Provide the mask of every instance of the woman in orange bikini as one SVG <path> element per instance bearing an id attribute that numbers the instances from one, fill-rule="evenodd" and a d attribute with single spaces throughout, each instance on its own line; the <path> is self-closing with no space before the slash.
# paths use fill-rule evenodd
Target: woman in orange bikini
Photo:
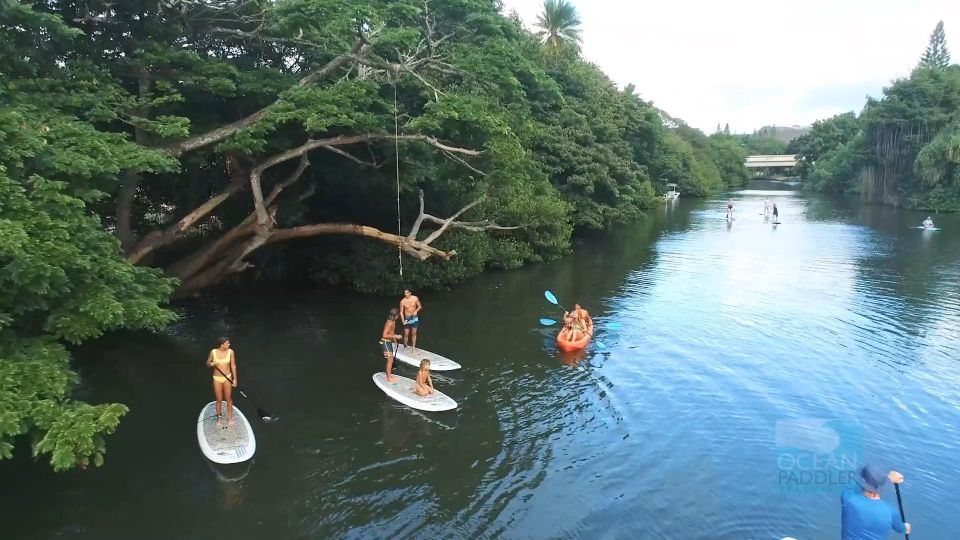
<path id="1" fill-rule="evenodd" d="M 221 402 L 226 401 L 227 427 L 233 424 L 232 388 L 237 385 L 237 372 L 234 352 L 230 347 L 230 342 L 225 336 L 218 339 L 219 347 L 210 351 L 206 364 L 212 368 L 213 388 L 216 401 L 215 410 L 217 419 L 215 424 L 220 426 L 221 418 Z"/>

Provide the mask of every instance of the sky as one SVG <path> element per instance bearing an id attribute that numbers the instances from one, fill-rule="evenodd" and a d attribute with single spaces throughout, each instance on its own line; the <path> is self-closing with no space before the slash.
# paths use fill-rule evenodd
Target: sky
<path id="1" fill-rule="evenodd" d="M 947 44 L 955 63 L 960 62 L 960 0 L 809 0 L 788 2 L 780 0 L 572 0 L 582 17 L 582 56 L 600 66 L 620 87 L 633 82 L 639 94 L 673 116 L 707 132 L 728 123 L 733 132 L 750 132 L 766 125 L 802 125 L 843 112 L 862 110 L 867 95 L 879 97 L 892 80 L 908 75 L 925 49 L 937 21 L 944 20 Z M 534 28 L 543 0 L 502 0 L 506 14 L 515 11 L 530 30 Z"/>

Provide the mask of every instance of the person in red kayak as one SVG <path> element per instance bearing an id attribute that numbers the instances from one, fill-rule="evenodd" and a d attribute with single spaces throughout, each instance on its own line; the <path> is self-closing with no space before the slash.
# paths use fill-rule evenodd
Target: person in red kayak
<path id="1" fill-rule="evenodd" d="M 569 329 L 568 334 L 568 341 L 573 342 L 583 339 L 584 334 L 588 334 L 592 333 L 592 320 L 588 312 L 579 304 L 574 304 L 572 311 L 564 313 L 564 319 L 565 327 Z"/>

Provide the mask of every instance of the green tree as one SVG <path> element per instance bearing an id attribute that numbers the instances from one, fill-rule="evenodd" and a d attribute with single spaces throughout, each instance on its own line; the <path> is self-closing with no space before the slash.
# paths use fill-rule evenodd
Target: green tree
<path id="1" fill-rule="evenodd" d="M 558 50 L 566 46 L 578 49 L 582 40 L 580 27 L 581 19 L 574 5 L 569 0 L 545 0 L 542 11 L 538 16 L 536 26 L 541 30 L 540 35 L 542 42 L 552 49 Z"/>
<path id="2" fill-rule="evenodd" d="M 788 154 L 792 152 L 787 151 L 787 144 L 773 137 L 755 134 L 740 136 L 740 140 L 748 155 L 773 155 Z"/>
<path id="3" fill-rule="evenodd" d="M 742 144 L 733 136 L 723 134 L 711 136 L 709 150 L 711 159 L 718 171 L 723 182 L 726 186 L 736 188 L 745 185 L 749 177 L 749 173 L 745 166 L 745 162 L 747 154 Z"/>
<path id="4" fill-rule="evenodd" d="M 4 294 L 0 296 L 0 458 L 10 458 L 17 438 L 29 438 L 34 457 L 46 456 L 55 470 L 102 463 L 105 450 L 104 436 L 114 431 L 127 408 L 120 404 L 92 404 L 71 398 L 71 391 L 77 380 L 63 342 L 77 344 L 108 331 L 123 328 L 157 328 L 172 320 L 173 314 L 161 307 L 175 284 L 155 270 L 130 266 L 124 259 L 118 241 L 105 230 L 93 210 L 118 186 L 121 170 L 158 173 L 176 171 L 176 160 L 136 144 L 124 136 L 99 129 L 99 125 L 115 119 L 104 104 L 115 100 L 119 90 L 88 65 L 72 69 L 67 61 L 80 35 L 58 17 L 34 11 L 25 5 L 12 4 L 0 9 L 0 46 L 18 53 L 0 55 L 3 106 L 0 110 L 0 281 Z"/>
<path id="5" fill-rule="evenodd" d="M 947 46 L 945 37 L 943 21 L 939 21 L 931 35 L 928 46 L 922 56 L 919 63 L 920 67 L 942 69 L 947 68 L 950 64 L 950 55 Z"/>
<path id="6" fill-rule="evenodd" d="M 815 162 L 840 148 L 850 140 L 861 130 L 855 113 L 847 112 L 828 119 L 815 121 L 809 132 L 793 140 L 787 149 L 787 153 L 796 153 L 798 162 L 796 168 L 797 172 L 804 178 L 808 177 Z"/>

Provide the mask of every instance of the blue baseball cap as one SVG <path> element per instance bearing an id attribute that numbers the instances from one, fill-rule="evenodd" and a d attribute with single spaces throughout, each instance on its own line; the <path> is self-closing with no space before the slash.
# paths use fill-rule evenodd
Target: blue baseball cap
<path id="1" fill-rule="evenodd" d="M 861 488 L 874 492 L 878 492 L 883 485 L 888 481 L 887 474 L 883 472 L 880 468 L 874 465 L 868 464 L 861 468 L 860 472 L 860 476 L 857 481 Z"/>

